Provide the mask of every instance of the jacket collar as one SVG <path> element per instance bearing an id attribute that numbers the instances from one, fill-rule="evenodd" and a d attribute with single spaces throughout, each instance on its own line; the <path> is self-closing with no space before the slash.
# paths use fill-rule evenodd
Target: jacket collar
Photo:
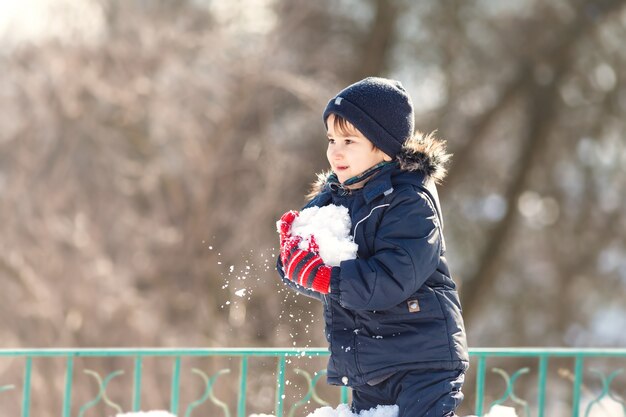
<path id="1" fill-rule="evenodd" d="M 382 168 L 380 172 L 366 183 L 363 188 L 363 195 L 365 200 L 368 204 L 373 200 L 379 196 L 391 193 L 393 191 L 392 178 L 393 171 L 397 170 L 397 164 L 391 164 Z"/>
<path id="2" fill-rule="evenodd" d="M 387 195 L 394 191 L 394 185 L 406 184 L 419 185 L 424 185 L 429 178 L 422 173 L 401 170 L 397 163 L 385 166 L 363 186 L 362 191 L 365 202 L 369 204 L 373 200 L 383 195 Z M 332 183 L 328 181 L 329 175 L 321 192 L 317 194 L 311 202 L 314 205 L 324 205 L 330 202 L 332 193 L 337 191 L 333 189 Z"/>
<path id="3" fill-rule="evenodd" d="M 446 175 L 446 166 L 450 158 L 446 151 L 446 146 L 444 141 L 435 138 L 433 134 L 416 133 L 413 137 L 406 141 L 396 158 L 396 163 L 385 166 L 383 170 L 368 181 L 363 190 L 367 202 L 390 190 L 393 176 L 393 183 L 411 183 L 416 185 L 430 183 L 439 184 Z M 317 179 L 307 197 L 312 199 L 328 190 L 328 181 L 332 172 L 328 171 L 317 174 Z"/>

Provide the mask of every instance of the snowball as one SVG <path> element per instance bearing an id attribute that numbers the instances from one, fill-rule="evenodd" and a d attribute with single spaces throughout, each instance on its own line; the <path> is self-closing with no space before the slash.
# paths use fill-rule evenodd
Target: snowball
<path id="1" fill-rule="evenodd" d="M 340 262 L 344 260 L 355 259 L 356 257 L 358 246 L 350 235 L 351 221 L 347 207 L 332 205 L 321 207 L 312 207 L 302 210 L 293 223 L 291 229 L 292 235 L 303 237 L 303 241 L 299 244 L 301 249 L 308 249 L 309 238 L 313 235 L 320 249 L 319 253 L 324 262 L 328 265 L 333 266 L 339 266 Z"/>
<path id="2" fill-rule="evenodd" d="M 117 414 L 116 417 L 177 417 L 172 414 L 166 411 L 158 410 L 154 411 L 150 411 L 146 412 L 141 411 L 139 412 L 132 412 L 120 414 Z"/>

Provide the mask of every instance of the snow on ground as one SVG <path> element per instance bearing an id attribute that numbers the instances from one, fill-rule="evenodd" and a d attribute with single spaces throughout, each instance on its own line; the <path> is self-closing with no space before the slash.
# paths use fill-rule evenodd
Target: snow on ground
<path id="1" fill-rule="evenodd" d="M 614 400 L 605 397 L 598 402 L 593 404 L 589 412 L 588 417 L 621 417 L 626 416 L 626 408 L 623 407 L 622 404 Z M 590 404 L 590 402 L 581 406 L 581 414 L 586 411 Z M 619 396 L 619 398 L 623 401 Z"/>
<path id="2" fill-rule="evenodd" d="M 493 405 L 495 406 L 492 406 L 489 412 L 484 416 L 487 417 L 517 417 L 517 415 L 514 408 L 510 407 L 503 406 L 497 405 Z"/>
<path id="3" fill-rule="evenodd" d="M 318 408 L 306 417 L 398 417 L 398 406 L 381 406 L 356 414 L 352 413 L 348 404 L 341 404 L 335 409 L 329 406 Z M 621 404 L 616 401 L 606 400 L 606 399 L 594 405 L 590 413 L 590 417 L 612 417 L 623 416 L 623 409 Z M 494 405 L 484 417 L 518 417 L 514 408 L 505 406 Z M 150 411 L 148 412 L 133 412 L 121 414 L 117 414 L 116 417 L 177 417 L 166 411 Z M 274 415 L 262 414 L 252 414 L 248 417 L 275 417 Z M 477 417 L 475 416 L 466 416 L 469 417 Z"/>
<path id="4" fill-rule="evenodd" d="M 318 408 L 306 417 L 398 417 L 398 406 L 380 406 L 355 414 L 351 412 L 350 407 L 346 404 L 341 404 L 335 409 L 329 406 Z M 517 417 L 514 408 L 501 406 L 496 405 L 492 407 L 489 413 L 484 417 Z M 134 412 L 121 414 L 117 414 L 116 417 L 177 417 L 166 411 L 150 411 L 148 412 Z M 272 415 L 260 414 L 253 414 L 248 417 L 276 417 Z"/>
<path id="5" fill-rule="evenodd" d="M 335 409 L 329 406 L 318 408 L 314 412 L 309 414 L 307 417 L 398 417 L 398 406 L 381 406 L 355 414 L 351 412 L 350 407 L 346 404 L 341 404 Z M 276 417 L 272 415 L 258 414 L 253 414 L 248 417 Z"/>
<path id="6" fill-rule="evenodd" d="M 303 240 L 300 245 L 300 249 L 307 249 L 310 238 L 312 234 L 320 248 L 319 253 L 326 264 L 333 266 L 339 266 L 341 261 L 356 258 L 358 246 L 353 240 L 350 235 L 351 223 L 349 213 L 347 207 L 332 205 L 321 207 L 312 207 L 302 210 L 292 225 L 291 231 L 294 236 L 301 236 Z"/>
<path id="7" fill-rule="evenodd" d="M 351 412 L 350 407 L 346 404 L 341 404 L 335 409 L 328 407 L 322 407 L 309 414 L 307 417 L 398 417 L 398 406 L 381 406 L 355 414 Z M 484 416 L 486 417 L 517 417 L 517 415 L 514 408 L 510 407 L 495 405 L 490 409 L 489 413 Z M 253 414 L 248 417 L 276 417 L 272 415 L 258 414 Z M 470 417 L 476 417 L 474 416 L 467 416 Z"/>

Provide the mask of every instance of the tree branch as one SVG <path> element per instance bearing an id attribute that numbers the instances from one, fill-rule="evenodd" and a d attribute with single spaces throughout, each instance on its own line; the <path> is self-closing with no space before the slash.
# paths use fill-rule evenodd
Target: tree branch
<path id="1" fill-rule="evenodd" d="M 480 301 L 491 291 L 509 246 L 509 240 L 516 225 L 518 216 L 516 208 L 516 204 L 520 196 L 526 188 L 531 174 L 550 132 L 558 111 L 558 96 L 557 91 L 560 81 L 569 70 L 572 64 L 572 53 L 577 42 L 593 28 L 598 19 L 590 20 L 586 14 L 586 7 L 583 11 L 565 31 L 548 62 L 554 70 L 553 80 L 546 86 L 534 84 L 529 92 L 528 101 L 529 128 L 527 131 L 520 157 L 513 176 L 513 180 L 506 194 L 507 211 L 503 219 L 495 228 L 480 258 L 478 269 L 463 287 L 462 296 L 465 320 L 469 323 L 476 318 L 481 306 Z M 623 1 L 603 2 L 605 16 L 622 5 Z M 597 2 L 591 2 L 587 5 L 599 6 Z"/>
<path id="2" fill-rule="evenodd" d="M 395 38 L 395 28 L 399 10 L 397 5 L 393 2 L 385 0 L 375 0 L 375 6 L 376 10 L 374 19 L 371 25 L 365 41 L 362 46 L 362 55 L 357 65 L 353 70 L 354 76 L 354 80 L 359 80 L 368 76 L 379 75 L 386 69 L 389 55 Z"/>

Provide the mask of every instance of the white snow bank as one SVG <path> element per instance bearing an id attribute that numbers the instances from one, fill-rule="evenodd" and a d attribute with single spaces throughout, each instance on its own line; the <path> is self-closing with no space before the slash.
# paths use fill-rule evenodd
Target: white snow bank
<path id="1" fill-rule="evenodd" d="M 332 266 L 339 266 L 340 262 L 344 260 L 355 259 L 356 257 L 358 246 L 350 235 L 351 221 L 347 207 L 332 205 L 321 207 L 312 207 L 302 210 L 293 223 L 291 229 L 292 235 L 303 237 L 303 240 L 300 245 L 300 249 L 307 249 L 311 235 L 315 236 L 315 240 L 319 246 L 319 254 L 326 264 Z"/>
<path id="2" fill-rule="evenodd" d="M 351 412 L 350 407 L 346 404 L 341 404 L 335 409 L 329 406 L 318 408 L 306 417 L 398 417 L 398 406 L 380 406 L 355 414 Z M 485 417 L 518 417 L 514 408 L 510 407 L 496 405 L 491 408 L 489 412 Z M 166 411 L 151 411 L 147 412 L 139 412 L 119 414 L 115 417 L 177 417 Z M 253 414 L 248 417 L 274 417 L 276 416 L 265 414 Z"/>
<path id="3" fill-rule="evenodd" d="M 350 407 L 346 404 L 341 404 L 335 409 L 329 406 L 316 409 L 313 413 L 311 413 L 306 417 L 397 417 L 398 413 L 398 406 L 379 406 L 375 408 L 355 414 L 350 411 Z M 623 410 L 622 405 L 616 401 L 604 399 L 601 402 L 595 403 L 590 412 L 590 417 L 602 417 L 623 416 Z M 166 411 L 160 410 L 144 412 L 144 411 L 118 414 L 114 417 L 177 417 Z M 515 409 L 510 407 L 494 405 L 484 417 L 517 417 Z M 276 416 L 265 414 L 253 414 L 248 417 L 274 417 Z M 587 409 L 588 404 L 583 408 Z M 475 416 L 466 416 L 469 417 L 477 417 Z"/>
<path id="4" fill-rule="evenodd" d="M 487 417 L 517 417 L 516 411 L 513 407 L 509 407 L 497 405 L 493 405 L 495 406 L 492 406 L 489 412 L 484 416 Z"/>
<path id="5" fill-rule="evenodd" d="M 517 417 L 516 410 L 512 407 L 498 405 L 494 405 L 487 414 L 484 415 L 484 417 Z M 472 415 L 466 417 L 476 417 L 478 416 Z"/>
<path id="6" fill-rule="evenodd" d="M 335 409 L 329 406 L 318 408 L 314 412 L 309 414 L 307 417 L 398 417 L 398 408 L 396 405 L 392 406 L 380 406 L 362 412 L 358 414 L 352 413 L 349 406 L 346 404 L 341 404 Z M 253 414 L 248 417 L 274 417 L 276 416 L 261 414 Z"/>
<path id="7" fill-rule="evenodd" d="M 346 404 L 340 404 L 336 409 L 332 409 L 332 407 L 325 407 L 319 408 L 306 417 L 397 417 L 399 411 L 398 406 L 380 406 L 355 414 L 351 412 L 350 407 Z M 485 417 L 517 417 L 517 415 L 514 408 L 510 407 L 496 405 L 491 408 L 489 412 Z M 268 417 L 274 417 L 272 416 L 265 416 Z M 470 417 L 476 417 L 474 416 L 467 416 Z"/>
<path id="8" fill-rule="evenodd" d="M 604 398 L 598 402 L 593 404 L 589 412 L 588 417 L 624 417 L 624 410 L 621 403 L 608 398 Z M 587 410 L 590 404 L 590 402 L 581 407 L 581 410 Z"/>

